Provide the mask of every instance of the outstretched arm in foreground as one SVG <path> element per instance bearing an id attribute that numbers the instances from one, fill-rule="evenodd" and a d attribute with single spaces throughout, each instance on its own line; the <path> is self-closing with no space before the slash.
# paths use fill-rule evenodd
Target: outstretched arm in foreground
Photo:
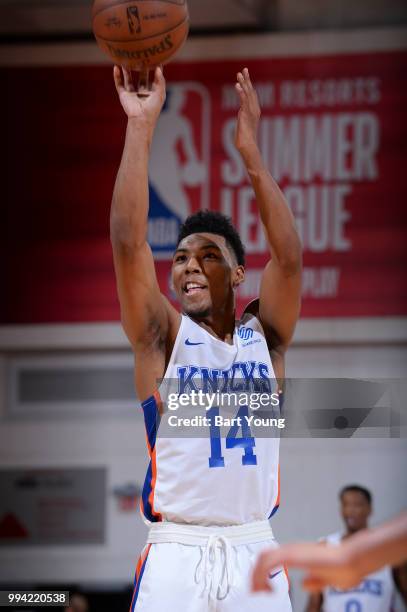
<path id="1" fill-rule="evenodd" d="M 322 545 L 317 543 L 298 543 L 285 545 L 278 549 L 262 552 L 258 559 L 252 577 L 252 591 L 270 591 L 268 577 L 273 568 L 283 565 L 295 568 L 304 569 L 306 573 L 303 582 L 303 587 L 310 592 L 317 592 L 329 585 L 343 589 L 347 589 L 359 584 L 362 578 L 386 565 L 396 566 L 407 559 L 407 511 L 396 518 L 376 528 L 361 531 L 348 538 L 339 546 Z"/>

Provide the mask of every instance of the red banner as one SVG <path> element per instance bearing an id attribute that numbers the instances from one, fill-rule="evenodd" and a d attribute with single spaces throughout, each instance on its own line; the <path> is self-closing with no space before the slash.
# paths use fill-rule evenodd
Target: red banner
<path id="1" fill-rule="evenodd" d="M 173 63 L 166 70 L 169 95 L 158 126 L 151 157 L 149 238 L 153 247 L 162 290 L 169 294 L 170 257 L 181 218 L 203 206 L 231 214 L 247 250 L 247 280 L 239 295 L 239 309 L 255 295 L 268 254 L 247 174 L 232 144 L 238 103 L 233 85 L 235 74 L 244 64 L 248 65 L 263 108 L 259 139 L 265 162 L 284 191 L 296 218 L 304 248 L 303 317 L 407 315 L 405 262 L 407 173 L 404 167 L 407 149 L 405 51 L 314 57 Z M 0 323 L 97 321 L 118 320 L 119 314 L 108 233 L 110 199 L 124 139 L 125 117 L 114 90 L 110 67 L 1 68 L 1 76 L 7 97 L 2 99 L 2 116 L 6 118 L 6 196 L 2 198 L 4 286 Z"/>

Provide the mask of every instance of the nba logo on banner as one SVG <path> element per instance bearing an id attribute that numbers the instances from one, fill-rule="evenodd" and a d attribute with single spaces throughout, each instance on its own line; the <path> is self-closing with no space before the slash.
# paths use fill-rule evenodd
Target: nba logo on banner
<path id="1" fill-rule="evenodd" d="M 149 196 L 150 200 L 148 240 L 156 259 L 170 259 L 175 248 L 179 227 L 187 216 L 201 209 L 209 208 L 210 162 L 210 96 L 206 88 L 198 82 L 179 82 L 172 84 L 167 93 L 167 98 L 157 125 L 151 149 L 149 172 Z"/>

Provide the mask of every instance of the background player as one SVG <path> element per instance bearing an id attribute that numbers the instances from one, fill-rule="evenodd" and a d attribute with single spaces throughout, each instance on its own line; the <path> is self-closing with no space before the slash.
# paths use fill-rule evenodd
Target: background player
<path id="1" fill-rule="evenodd" d="M 311 575 L 304 580 L 303 586 L 311 591 L 315 591 L 310 597 L 306 610 L 310 612 L 360 612 L 364 611 L 375 612 L 390 612 L 394 598 L 394 583 L 399 590 L 405 603 L 407 603 L 407 575 L 405 566 L 391 568 L 375 561 L 374 548 L 371 552 L 372 558 L 359 561 L 359 555 L 364 552 L 364 544 L 369 555 L 369 540 L 366 546 L 361 538 L 343 552 L 356 556 L 353 567 L 349 567 L 350 563 L 343 563 L 342 568 L 338 559 L 341 543 L 344 547 L 349 538 L 355 539 L 356 534 L 367 533 L 368 521 L 372 511 L 372 497 L 370 491 L 358 485 L 349 485 L 341 490 L 339 495 L 341 506 L 341 514 L 344 521 L 346 531 L 332 534 L 322 541 L 338 548 L 338 552 L 320 545 L 302 545 L 301 550 L 292 545 L 286 552 L 289 561 L 290 555 L 294 555 L 293 565 L 296 565 L 295 556 L 300 556 L 299 567 L 309 568 Z M 253 585 L 255 590 L 269 587 L 264 582 L 264 573 L 270 571 L 275 564 L 286 563 L 285 551 L 278 551 L 274 560 L 264 554 L 258 563 L 255 572 L 260 572 L 257 577 L 253 576 Z M 398 534 L 406 539 L 406 523 L 405 517 L 396 523 Z M 368 576 L 363 570 L 364 567 L 370 568 L 370 563 L 378 565 Z M 312 567 L 313 562 L 321 563 L 323 569 L 314 571 Z M 379 534 L 379 538 L 373 536 L 373 543 L 384 545 Z M 385 531 L 385 536 L 394 538 L 393 532 Z M 325 556 L 316 561 L 319 550 Z M 394 557 L 398 559 L 402 553 L 398 545 L 398 554 Z M 355 583 L 355 576 L 365 577 Z"/>
<path id="2" fill-rule="evenodd" d="M 328 587 L 321 593 L 315 593 L 310 596 L 306 612 L 318 612 L 322 609 L 326 612 L 361 612 L 365 610 L 372 612 L 387 612 L 391 609 L 394 598 L 394 584 L 397 584 L 407 604 L 406 578 L 405 572 L 398 568 L 393 569 L 387 566 L 363 578 L 361 583 L 352 588 L 345 590 Z M 370 491 L 360 485 L 348 485 L 341 490 L 339 496 L 341 508 L 341 514 L 345 527 L 345 532 L 334 533 L 323 539 L 329 544 L 338 545 L 352 535 L 368 527 L 368 521 L 372 511 L 372 497 Z"/>
<path id="3" fill-rule="evenodd" d="M 273 538 L 268 519 L 279 506 L 278 439 L 253 438 L 248 428 L 238 440 L 238 432 L 230 430 L 226 444 L 212 427 L 209 438 L 175 438 L 157 436 L 157 424 L 164 405 L 157 392 L 157 380 L 176 380 L 182 391 L 192 390 L 199 377 L 214 388 L 221 381 L 232 382 L 239 373 L 249 387 L 256 384 L 255 375 L 270 384 L 284 376 L 284 355 L 293 334 L 300 306 L 301 246 L 292 215 L 280 190 L 264 166 L 257 143 L 260 108 L 247 69 L 237 75 L 236 89 L 241 101 L 236 134 L 236 144 L 250 177 L 271 255 L 263 274 L 258 300 L 248 306 L 240 320 L 236 322 L 235 301 L 236 288 L 244 281 L 244 250 L 240 238 L 228 219 L 219 214 L 201 213 L 187 219 L 181 230 L 172 266 L 172 282 L 182 309 L 181 315 L 159 291 L 151 249 L 147 242 L 148 204 L 148 161 L 153 134 L 165 97 L 165 83 L 161 69 L 157 67 L 151 95 L 140 99 L 135 92 L 130 73 L 115 66 L 114 75 L 117 91 L 128 118 L 125 146 L 114 190 L 111 213 L 111 237 L 123 325 L 136 356 L 135 386 L 144 410 L 150 461 L 142 496 L 142 513 L 152 524 L 146 546 L 138 562 L 131 610 L 160 611 L 165 600 L 166 610 L 241 610 L 259 612 L 270 609 L 271 601 L 266 597 L 254 600 L 249 591 L 248 579 L 254 558 Z M 291 610 L 286 576 L 280 567 L 273 579 L 275 609 L 284 612 Z M 243 342 L 248 332 L 251 341 Z"/>

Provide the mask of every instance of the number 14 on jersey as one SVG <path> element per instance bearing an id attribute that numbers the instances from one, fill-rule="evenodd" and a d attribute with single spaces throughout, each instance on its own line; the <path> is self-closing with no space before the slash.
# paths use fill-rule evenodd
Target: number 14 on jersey
<path id="1" fill-rule="evenodd" d="M 236 424 L 232 425 L 225 439 L 226 445 L 226 449 L 232 449 L 239 448 L 243 449 L 242 462 L 242 466 L 257 465 L 257 459 L 253 449 L 255 446 L 255 439 L 251 434 L 251 430 L 245 417 L 248 417 L 248 406 L 241 406 L 238 411 L 235 418 L 242 425 Z M 207 416 L 210 421 L 210 446 L 211 454 L 209 458 L 209 468 L 225 467 L 225 460 L 222 454 L 222 441 L 220 427 L 216 425 L 216 417 L 219 417 L 219 408 L 215 407 L 207 411 Z M 240 429 L 242 433 L 241 437 L 237 437 Z"/>

